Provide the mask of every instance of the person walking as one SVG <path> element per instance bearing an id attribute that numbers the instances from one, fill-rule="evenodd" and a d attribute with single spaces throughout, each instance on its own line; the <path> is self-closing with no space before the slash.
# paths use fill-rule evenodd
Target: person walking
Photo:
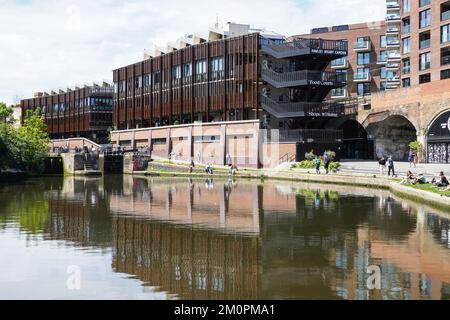
<path id="1" fill-rule="evenodd" d="M 410 166 L 411 169 L 413 165 L 415 168 L 416 166 L 416 159 L 415 161 L 416 155 L 413 150 L 410 150 L 409 152 L 408 159 Z"/>
<path id="2" fill-rule="evenodd" d="M 384 174 L 384 172 L 386 168 L 386 160 L 384 156 L 382 156 L 379 160 L 379 164 L 380 176 L 383 176 Z"/>
<path id="3" fill-rule="evenodd" d="M 392 156 L 389 156 L 388 161 L 387 159 L 388 171 L 388 175 L 389 177 L 392 171 L 392 176 L 395 177 L 395 171 L 394 162 Z"/>
<path id="4" fill-rule="evenodd" d="M 330 159 L 328 155 L 326 154 L 324 154 L 324 167 L 327 175 L 329 173 Z"/>
<path id="5" fill-rule="evenodd" d="M 320 170 L 321 162 L 320 158 L 317 155 L 316 158 L 314 161 L 316 169 L 316 173 L 319 174 L 320 174 Z"/>

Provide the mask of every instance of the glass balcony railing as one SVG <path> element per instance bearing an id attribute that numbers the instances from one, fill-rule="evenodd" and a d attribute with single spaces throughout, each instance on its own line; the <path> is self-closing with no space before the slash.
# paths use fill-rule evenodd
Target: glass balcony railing
<path id="1" fill-rule="evenodd" d="M 386 21 L 390 22 L 393 21 L 400 21 L 401 17 L 400 14 L 388 14 L 386 17 Z"/>
<path id="2" fill-rule="evenodd" d="M 391 51 L 387 53 L 387 59 L 390 60 L 397 59 L 401 59 L 401 55 L 400 51 Z"/>
<path id="3" fill-rule="evenodd" d="M 343 68 L 347 66 L 347 58 L 343 57 L 345 58 L 340 58 L 332 61 L 330 65 L 333 68 Z"/>
<path id="4" fill-rule="evenodd" d="M 386 46 L 398 46 L 400 45 L 400 41 L 397 39 L 393 39 L 391 40 L 387 40 L 386 44 L 388 45 Z"/>
<path id="5" fill-rule="evenodd" d="M 355 72 L 354 79 L 356 81 L 365 81 L 370 79 L 370 73 L 368 72 L 357 72 L 356 74 Z"/>
<path id="6" fill-rule="evenodd" d="M 389 27 L 386 29 L 386 33 L 389 34 L 395 34 L 400 32 L 398 31 L 400 31 L 398 27 Z"/>

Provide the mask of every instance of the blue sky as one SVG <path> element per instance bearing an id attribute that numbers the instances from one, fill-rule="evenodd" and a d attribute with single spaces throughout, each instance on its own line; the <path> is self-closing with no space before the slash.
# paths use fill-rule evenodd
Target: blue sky
<path id="1" fill-rule="evenodd" d="M 218 14 L 220 24 L 230 21 L 250 24 L 256 27 L 264 27 L 285 35 L 305 33 L 313 27 L 378 20 L 383 19 L 385 12 L 385 0 L 337 0 L 329 1 L 295 0 L 229 0 L 225 1 L 207 0 L 128 0 L 74 0 L 70 2 L 54 0 L 0 0 L 0 42 L 2 46 L 0 52 L 0 101 L 11 103 L 19 98 L 29 97 L 36 91 L 55 89 L 96 80 L 111 79 L 113 69 L 142 59 L 144 49 L 152 49 L 154 45 L 163 45 L 169 41 L 173 41 L 187 33 L 206 31 L 208 27 L 214 23 Z"/>

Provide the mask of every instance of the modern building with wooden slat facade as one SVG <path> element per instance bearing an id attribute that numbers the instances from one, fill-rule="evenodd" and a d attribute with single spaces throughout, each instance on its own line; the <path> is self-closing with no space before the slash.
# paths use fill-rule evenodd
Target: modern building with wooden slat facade
<path id="1" fill-rule="evenodd" d="M 85 137 L 100 142 L 105 142 L 108 134 L 108 130 L 112 128 L 112 112 L 113 86 L 107 83 L 100 84 L 102 85 L 95 84 L 82 87 L 77 87 L 63 91 L 47 93 L 35 93 L 33 98 L 27 99 L 21 101 L 22 115 L 22 122 L 25 118 L 28 110 L 40 109 L 48 128 L 48 133 L 52 139 L 60 138 L 81 137 Z"/>
<path id="2" fill-rule="evenodd" d="M 245 120 L 260 120 L 273 129 L 286 128 L 285 123 L 291 118 L 334 117 L 341 115 L 343 109 L 337 110 L 337 104 L 324 104 L 323 100 L 331 89 L 345 86 L 345 79 L 334 71 L 323 71 L 331 60 L 347 55 L 347 43 L 343 41 L 300 39 L 288 42 L 282 36 L 248 28 L 243 25 L 231 24 L 240 28 L 239 32 L 223 32 L 211 31 L 208 38 L 192 44 L 184 43 L 176 49 L 170 47 L 168 52 L 149 57 L 140 62 L 114 70 L 114 78 L 115 87 L 113 120 L 115 129 L 125 130 L 202 122 L 238 121 Z M 308 129 L 307 121 L 296 123 L 296 129 Z M 278 120 L 270 121 L 270 116 Z"/>

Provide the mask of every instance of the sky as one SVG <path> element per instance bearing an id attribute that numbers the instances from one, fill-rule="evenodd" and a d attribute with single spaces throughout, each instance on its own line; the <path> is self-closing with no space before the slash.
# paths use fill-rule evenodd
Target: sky
<path id="1" fill-rule="evenodd" d="M 222 25 L 229 21 L 248 24 L 260 28 L 264 27 L 287 36 L 305 33 L 315 27 L 380 20 L 385 18 L 385 0 L 327 0 L 323 1 L 307 0 L 164 0 L 74 0 L 70 1 L 52 0 L 0 0 L 0 101 L 10 104 L 24 98 L 32 97 L 33 92 L 46 91 L 97 81 L 107 80 L 111 81 L 113 69 L 142 60 L 144 49 L 151 50 L 156 45 L 163 46 L 168 42 L 174 41 L 188 33 L 204 32 L 218 20 Z"/>

